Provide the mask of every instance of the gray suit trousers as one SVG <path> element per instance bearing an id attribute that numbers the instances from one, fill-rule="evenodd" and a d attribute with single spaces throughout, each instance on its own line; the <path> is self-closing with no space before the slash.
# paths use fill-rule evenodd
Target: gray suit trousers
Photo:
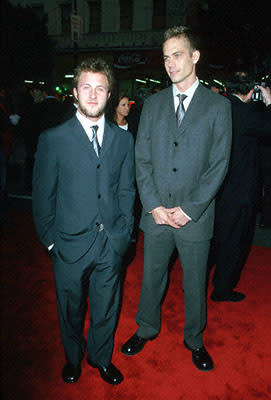
<path id="1" fill-rule="evenodd" d="M 178 231 L 173 228 L 159 226 L 155 232 L 148 233 L 144 233 L 144 271 L 140 298 L 136 321 L 139 326 L 137 334 L 144 338 L 150 338 L 155 336 L 160 332 L 161 324 L 161 302 L 164 295 L 168 279 L 168 266 L 170 258 L 175 247 L 177 248 L 180 258 L 183 271 L 183 282 L 185 309 L 185 315 L 184 338 L 191 348 L 201 347 L 203 344 L 202 333 L 206 324 L 206 276 L 207 262 L 210 243 L 209 240 L 194 242 L 183 241 L 179 238 Z"/>

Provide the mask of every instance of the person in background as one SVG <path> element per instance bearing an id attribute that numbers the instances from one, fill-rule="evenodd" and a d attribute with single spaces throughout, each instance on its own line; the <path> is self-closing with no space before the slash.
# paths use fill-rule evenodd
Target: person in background
<path id="1" fill-rule="evenodd" d="M 211 80 L 210 85 L 210 90 L 211 90 L 216 93 L 219 94 L 223 92 L 223 88 L 222 85 L 221 85 L 214 80 Z"/>
<path id="2" fill-rule="evenodd" d="M 183 283 L 185 312 L 184 345 L 191 352 L 194 365 L 202 371 L 213 370 L 213 362 L 203 343 L 203 333 L 206 323 L 206 295 L 205 290 L 208 253 L 213 230 L 215 196 L 226 174 L 230 155 L 231 137 L 231 114 L 229 101 L 201 85 L 196 74 L 196 65 L 200 58 L 198 36 L 190 29 L 183 26 L 169 28 L 165 33 L 163 47 L 164 66 L 172 82 L 171 86 L 149 97 L 145 100 L 140 120 L 136 144 L 136 171 L 138 188 L 143 208 L 140 227 L 144 230 L 144 271 L 139 304 L 136 319 L 138 330 L 122 347 L 122 352 L 129 357 L 140 352 L 148 341 L 154 338 L 159 334 L 161 326 L 161 304 L 168 281 L 168 263 L 176 246 L 180 256 L 183 273 Z"/>
<path id="3" fill-rule="evenodd" d="M 87 360 L 89 365 L 98 369 L 102 379 L 114 386 L 122 382 L 124 376 L 111 362 L 119 305 L 122 259 L 129 245 L 133 228 L 133 206 L 135 193 L 134 176 L 134 145 L 132 135 L 128 132 L 124 134 L 120 128 L 105 119 L 104 113 L 113 85 L 113 76 L 110 66 L 101 58 L 90 58 L 79 65 L 75 71 L 74 86 L 73 93 L 77 101 L 78 108 L 74 117 L 59 126 L 47 130 L 40 135 L 35 161 L 33 180 L 33 215 L 38 235 L 45 248 L 49 250 L 52 257 L 57 297 L 58 312 L 62 342 L 65 350 L 66 362 L 62 372 L 62 377 L 65 383 L 75 383 L 81 375 L 81 363 L 87 349 Z M 87 340 L 83 335 L 88 296 L 90 306 L 90 323 Z"/>
<path id="4" fill-rule="evenodd" d="M 145 90 L 141 88 L 139 88 L 136 92 L 134 96 L 134 102 L 131 106 L 129 114 L 129 126 L 132 133 L 134 137 L 135 142 L 137 140 L 136 139 L 138 128 L 140 118 L 143 106 L 143 104 L 145 100 L 149 95 L 149 93 Z"/>
<path id="5" fill-rule="evenodd" d="M 113 117 L 116 124 L 121 128 L 125 130 L 129 130 L 128 121 L 128 117 L 130 109 L 128 96 L 122 93 L 118 96 L 116 103 L 114 107 L 114 115 Z"/>
<path id="6" fill-rule="evenodd" d="M 7 162 L 10 155 L 10 150 L 12 137 L 11 128 L 11 123 L 9 117 L 7 102 L 7 87 L 5 83 L 0 82 L 0 228 L 5 220 L 5 214 L 7 203 L 6 187 L 7 173 Z"/>
<path id="7" fill-rule="evenodd" d="M 129 118 L 130 109 L 128 96 L 124 93 L 120 93 L 111 101 L 111 114 L 109 110 L 109 115 L 111 115 L 110 119 L 121 128 L 126 131 L 133 133 L 134 140 L 136 139 L 137 127 L 138 123 L 135 123 L 135 120 L 133 118 Z M 138 239 L 139 233 L 139 226 L 140 218 L 142 207 L 139 196 L 137 186 L 136 188 L 136 193 L 134 205 L 134 228 L 132 236 L 132 243 L 136 243 Z"/>
<path id="8" fill-rule="evenodd" d="M 51 86 L 42 85 L 38 87 L 33 87 L 32 95 L 34 100 L 32 105 L 27 108 L 27 110 L 23 116 L 20 127 L 25 143 L 27 156 L 25 167 L 25 184 L 27 190 L 32 191 L 32 178 L 34 162 L 34 155 L 36 151 L 39 135 L 45 130 L 56 126 L 63 122 L 64 108 L 63 104 L 56 98 L 54 90 Z"/>
<path id="9" fill-rule="evenodd" d="M 262 195 L 261 200 L 261 206 L 260 213 L 261 215 L 259 225 L 262 228 L 271 228 L 271 135 L 268 137 L 261 138 L 260 147 L 260 158 L 261 180 L 262 184 L 261 191 Z M 265 117 L 267 125 L 268 123 L 270 128 L 266 127 L 271 133 L 271 88 L 258 86 L 262 93 L 263 101 L 266 107 Z M 267 119 L 269 116 L 269 122 Z"/>
<path id="10" fill-rule="evenodd" d="M 73 117 L 76 113 L 78 107 L 77 100 L 73 97 L 75 96 L 67 96 L 63 102 L 63 106 L 64 110 L 63 115 L 63 122 L 64 122 Z"/>
<path id="11" fill-rule="evenodd" d="M 271 103 L 270 94 L 270 88 L 258 87 L 262 92 L 266 108 L 261 104 L 255 104 L 252 100 L 254 82 L 248 78 L 248 74 L 235 74 L 226 84 L 227 92 L 232 108 L 232 121 L 233 129 L 231 157 L 228 172 L 216 200 L 216 206 L 214 236 L 209 257 L 209 267 L 216 264 L 212 282 L 214 287 L 211 296 L 212 301 L 240 302 L 246 298 L 245 294 L 239 291 L 234 290 L 238 283 L 251 246 L 254 233 L 256 213 L 256 205 L 259 189 L 259 178 L 258 139 L 262 136 L 271 136 L 271 124 L 269 104 Z"/>

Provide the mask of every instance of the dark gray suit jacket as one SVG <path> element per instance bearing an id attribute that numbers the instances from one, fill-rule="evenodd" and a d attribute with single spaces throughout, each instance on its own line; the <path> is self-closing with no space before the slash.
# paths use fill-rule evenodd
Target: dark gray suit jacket
<path id="1" fill-rule="evenodd" d="M 99 158 L 97 157 L 92 145 L 76 116 L 65 123 L 43 133 L 40 137 L 37 151 L 33 177 L 33 215 L 37 231 L 41 241 L 46 248 L 54 242 L 54 251 L 66 262 L 71 263 L 75 262 L 85 254 L 91 247 L 98 232 L 99 224 L 103 224 L 106 233 L 114 249 L 121 255 L 126 251 L 133 228 L 133 205 L 135 192 L 134 183 L 134 147 L 132 135 L 112 124 L 105 123 L 103 142 Z"/>
<path id="2" fill-rule="evenodd" d="M 193 220 L 177 231 L 182 239 L 193 241 L 210 239 L 213 233 L 214 211 L 214 198 L 226 174 L 230 155 L 231 137 L 231 109 L 230 102 L 222 96 L 216 94 L 200 84 L 196 90 L 185 115 L 180 128 L 177 128 L 173 97 L 172 87 L 167 88 L 149 98 L 145 101 L 141 116 L 136 143 L 136 171 L 138 188 L 143 207 L 141 222 L 142 229 L 149 232 L 161 229 L 155 222 L 150 211 L 155 208 L 162 205 L 168 208 L 180 206 L 187 215 Z"/>

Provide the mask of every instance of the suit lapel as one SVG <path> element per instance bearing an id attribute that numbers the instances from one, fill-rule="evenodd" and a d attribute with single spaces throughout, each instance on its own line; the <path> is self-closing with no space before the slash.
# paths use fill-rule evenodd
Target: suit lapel
<path id="1" fill-rule="evenodd" d="M 172 86 L 164 90 L 163 96 L 160 100 L 160 102 L 156 117 L 156 121 L 158 125 L 161 132 L 171 132 L 177 129 L 176 118 L 172 90 Z"/>
<path id="2" fill-rule="evenodd" d="M 107 122 L 105 120 L 104 132 L 102 146 L 100 152 L 100 158 L 103 158 L 107 152 L 112 146 L 112 144 L 114 136 L 114 132 L 113 130 Z"/>
<path id="3" fill-rule="evenodd" d="M 79 121 L 75 115 L 71 120 L 71 127 L 73 131 L 73 133 L 76 137 L 76 141 L 82 145 L 83 145 L 84 148 L 89 148 L 90 144 L 92 148 L 95 155 L 95 152 L 91 143 L 84 129 Z"/>
<path id="4" fill-rule="evenodd" d="M 79 121 L 75 115 L 71 120 L 71 126 L 73 133 L 76 137 L 76 141 L 81 144 L 84 148 L 85 149 L 90 149 L 91 154 L 97 158 L 97 156 L 93 148 L 93 146 L 88 137 L 84 129 Z M 110 126 L 105 120 L 104 132 L 102 146 L 100 152 L 100 158 L 103 158 L 107 152 L 112 146 L 112 144 L 114 137 L 114 131 Z"/>
<path id="5" fill-rule="evenodd" d="M 186 130 L 192 123 L 193 125 L 193 120 L 195 119 L 195 115 L 197 115 L 200 113 L 202 100 L 202 87 L 203 86 L 199 85 L 196 90 L 191 101 L 187 110 L 184 115 L 181 125 L 179 129 L 182 132 Z"/>
<path id="6" fill-rule="evenodd" d="M 96 159 L 98 159 L 97 155 L 96 154 L 92 143 L 89 139 L 84 129 L 81 124 L 77 118 L 78 117 L 75 117 L 71 120 L 73 132 L 76 137 L 77 142 L 81 144 L 82 145 L 84 149 L 88 149 L 90 155 Z M 113 135 L 111 133 L 111 129 L 109 125 L 105 122 L 103 141 L 102 146 L 100 152 L 100 156 L 99 158 L 102 158 L 106 152 L 110 147 L 113 139 Z"/>
<path id="7" fill-rule="evenodd" d="M 167 118 L 163 118 L 164 122 L 165 120 L 165 124 L 164 131 L 169 132 L 175 136 L 179 134 L 181 128 L 178 129 L 177 124 L 176 114 L 175 110 L 173 93 L 172 86 L 170 86 L 165 93 L 165 97 L 163 100 L 163 110 L 162 115 L 163 115 Z M 183 118 L 182 125 L 184 120 Z"/>
<path id="8" fill-rule="evenodd" d="M 185 131 L 193 122 L 195 115 L 199 114 L 201 109 L 202 95 L 202 88 L 200 84 L 195 92 L 187 110 L 184 115 L 180 128 L 177 127 L 177 122 L 175 110 L 172 90 L 172 86 L 168 88 L 165 92 L 165 96 L 162 101 L 163 105 L 163 114 L 167 117 L 161 119 L 165 124 L 163 128 L 172 132 L 176 132 L 178 136 Z"/>

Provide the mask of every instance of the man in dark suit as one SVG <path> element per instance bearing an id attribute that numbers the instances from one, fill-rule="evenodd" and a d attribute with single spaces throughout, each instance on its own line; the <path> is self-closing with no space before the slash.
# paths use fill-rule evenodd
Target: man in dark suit
<path id="1" fill-rule="evenodd" d="M 98 368 L 102 378 L 111 384 L 119 384 L 123 378 L 121 372 L 111 363 L 114 335 L 118 312 L 122 258 L 129 244 L 133 229 L 134 175 L 134 148 L 132 134 L 123 134 L 123 130 L 105 120 L 104 112 L 112 86 L 112 73 L 108 65 L 101 59 L 92 58 L 80 64 L 75 72 L 74 85 L 74 95 L 78 103 L 78 110 L 73 118 L 60 125 L 41 134 L 36 155 L 33 182 L 33 214 L 38 234 L 43 244 L 52 254 L 61 335 L 67 361 L 62 374 L 64 382 L 75 383 L 81 375 L 81 363 L 87 347 L 87 361 L 92 366 Z M 90 307 L 90 324 L 87 342 L 83 335 L 87 292 L 89 297 Z"/>
<path id="2" fill-rule="evenodd" d="M 64 108 L 61 102 L 55 97 L 53 89 L 49 86 L 41 87 L 39 91 L 36 85 L 34 95 L 34 103 L 27 107 L 21 121 L 20 128 L 25 141 L 27 156 L 25 170 L 25 181 L 27 189 L 32 190 L 32 178 L 34 162 L 34 156 L 36 151 L 39 135 L 47 129 L 52 128 L 64 122 L 63 118 Z"/>
<path id="3" fill-rule="evenodd" d="M 214 237 L 211 248 L 209 262 L 210 266 L 216 264 L 213 280 L 214 289 L 211 295 L 213 301 L 220 301 L 239 302 L 245 299 L 245 293 L 234 290 L 238 283 L 252 243 L 254 233 L 256 212 L 256 204 L 259 192 L 259 177 L 258 140 L 260 136 L 271 136 L 271 121 L 268 108 L 270 103 L 269 88 L 260 87 L 267 107 L 263 104 L 251 102 L 254 83 L 249 79 L 247 74 L 233 76 L 227 83 L 227 93 L 232 105 L 232 123 L 233 127 L 231 157 L 227 175 L 217 196 L 216 205 Z"/>
<path id="4" fill-rule="evenodd" d="M 213 362 L 203 344 L 202 332 L 206 323 L 206 301 L 205 288 L 207 260 L 210 240 L 213 232 L 214 210 L 214 198 L 225 176 L 229 160 L 231 137 L 231 121 L 230 104 L 228 100 L 202 86 L 196 75 L 196 65 L 200 57 L 199 47 L 195 36 L 187 27 L 173 27 L 166 31 L 163 51 L 165 67 L 173 85 L 148 98 L 143 107 L 136 144 L 136 170 L 138 187 L 143 207 L 141 226 L 144 232 L 144 273 L 139 306 L 136 319 L 139 327 L 136 333 L 122 346 L 122 352 L 127 355 L 132 355 L 141 351 L 146 342 L 160 332 L 161 304 L 168 278 L 168 263 L 175 246 L 179 253 L 183 271 L 183 283 L 185 306 L 184 344 L 192 353 L 192 360 L 197 368 L 206 371 L 213 369 Z"/>

